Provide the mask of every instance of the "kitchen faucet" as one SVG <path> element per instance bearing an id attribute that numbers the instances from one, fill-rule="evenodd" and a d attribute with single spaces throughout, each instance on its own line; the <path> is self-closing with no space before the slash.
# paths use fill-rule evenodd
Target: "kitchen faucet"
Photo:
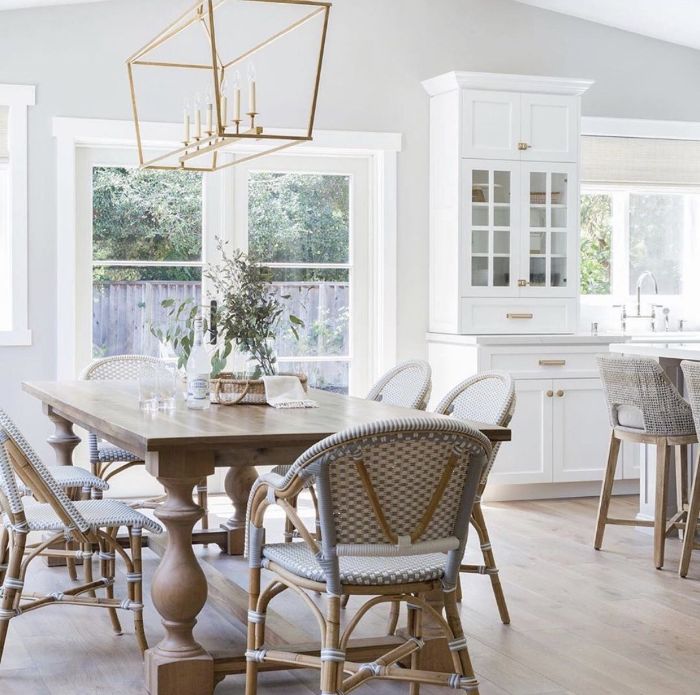
<path id="1" fill-rule="evenodd" d="M 654 294 L 658 296 L 658 284 L 655 275 L 650 271 L 644 271 L 638 276 L 636 287 L 637 309 L 636 317 L 641 317 L 641 289 L 645 279 L 650 278 L 652 279 L 654 287 Z M 652 305 L 652 314 L 651 318 L 655 318 L 655 313 L 653 309 L 654 305 Z"/>
<path id="2" fill-rule="evenodd" d="M 650 319 L 651 332 L 655 332 L 656 328 L 656 308 L 661 308 L 663 305 L 651 303 L 650 308 L 650 315 L 643 315 L 641 312 L 641 292 L 645 279 L 650 278 L 653 282 L 654 295 L 658 295 L 658 282 L 653 272 L 647 270 L 640 273 L 636 285 L 636 314 L 628 314 L 625 305 L 612 305 L 616 308 L 621 308 L 621 323 L 623 334 L 626 330 L 627 320 L 631 318 L 639 318 Z M 669 326 L 669 310 L 664 309 L 665 328 L 668 332 Z"/>

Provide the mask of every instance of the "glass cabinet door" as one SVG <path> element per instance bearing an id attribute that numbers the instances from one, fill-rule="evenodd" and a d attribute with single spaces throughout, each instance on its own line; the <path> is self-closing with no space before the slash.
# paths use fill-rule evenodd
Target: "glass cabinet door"
<path id="1" fill-rule="evenodd" d="M 572 246 L 575 242 L 576 205 L 573 166 L 566 164 L 532 164 L 523 167 L 523 183 L 524 193 L 523 208 L 526 218 L 523 229 L 527 252 L 523 254 L 523 262 L 519 283 L 524 290 L 524 294 L 568 295 L 575 291 L 575 279 L 573 275 L 575 248 L 572 253 Z"/>
<path id="2" fill-rule="evenodd" d="M 490 162 L 474 160 L 465 160 L 464 180 L 465 184 L 464 201 L 467 264 L 463 292 L 468 295 L 486 295 L 513 294 L 511 288 L 518 287 L 515 276 L 518 255 L 517 220 L 519 183 L 516 165 L 509 162 Z"/>

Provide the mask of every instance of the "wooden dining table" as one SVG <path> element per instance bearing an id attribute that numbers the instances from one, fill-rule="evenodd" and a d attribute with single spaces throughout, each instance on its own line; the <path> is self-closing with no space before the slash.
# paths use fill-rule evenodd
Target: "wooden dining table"
<path id="1" fill-rule="evenodd" d="M 54 424 L 54 432 L 49 440 L 59 464 L 71 465 L 74 450 L 81 440 L 72 428 L 75 424 L 141 457 L 148 472 L 163 485 L 167 497 L 154 513 L 167 530 L 167 542 L 161 545 L 161 559 L 151 583 L 152 602 L 161 617 L 165 635 L 159 644 L 145 652 L 146 688 L 151 695 L 211 695 L 216 682 L 228 674 L 245 672 L 245 657 L 241 654 L 214 658 L 197 641 L 193 633 L 197 618 L 207 599 L 208 582 L 193 549 L 193 543 L 217 543 L 223 551 L 233 555 L 243 554 L 246 506 L 250 490 L 257 476 L 256 467 L 292 463 L 303 451 L 325 437 L 345 429 L 382 419 L 433 416 L 429 413 L 313 389 L 308 396 L 318 402 L 318 409 L 276 409 L 263 405 L 214 406 L 205 411 L 189 410 L 180 398 L 174 411 L 150 412 L 139 409 L 137 384 L 123 381 L 24 382 L 23 389 L 42 402 L 45 413 Z M 229 468 L 224 486 L 234 506 L 234 515 L 217 529 L 193 530 L 205 511 L 193 501 L 193 491 L 199 480 L 213 474 L 217 467 Z M 391 637 L 349 646 L 349 653 L 371 661 L 374 647 L 381 654 Z M 495 443 L 510 440 L 510 429 L 476 422 L 472 425 Z M 434 656 L 447 652 L 443 639 L 435 639 Z M 242 599 L 237 614 L 245 616 L 246 604 Z M 431 650 L 430 633 L 426 629 L 426 649 Z"/>

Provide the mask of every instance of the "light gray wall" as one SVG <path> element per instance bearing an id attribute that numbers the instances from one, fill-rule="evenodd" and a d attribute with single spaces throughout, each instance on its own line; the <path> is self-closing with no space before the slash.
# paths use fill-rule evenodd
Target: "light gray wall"
<path id="1" fill-rule="evenodd" d="M 327 57 L 316 126 L 323 129 L 397 131 L 404 133 L 404 148 L 399 161 L 399 306 L 398 329 L 400 358 L 423 354 L 427 321 L 428 103 L 419 81 L 451 69 L 551 75 L 596 79 L 596 84 L 583 99 L 584 115 L 700 121 L 700 52 L 680 47 L 505 0 L 336 0 L 332 11 Z M 116 0 L 88 5 L 0 12 L 0 82 L 37 84 L 37 105 L 30 112 L 29 250 L 30 322 L 35 341 L 31 348 L 0 348 L 0 407 L 8 408 L 35 441 L 42 441 L 48 428 L 35 402 L 19 393 L 22 379 L 52 379 L 55 371 L 55 313 L 56 253 L 55 146 L 51 136 L 51 119 L 55 116 L 130 118 L 124 59 L 192 0 Z M 162 113 L 161 120 L 176 120 L 171 113 Z M 157 111 L 158 95 L 154 93 L 152 107 Z M 284 124 L 283 113 L 275 119 Z"/>

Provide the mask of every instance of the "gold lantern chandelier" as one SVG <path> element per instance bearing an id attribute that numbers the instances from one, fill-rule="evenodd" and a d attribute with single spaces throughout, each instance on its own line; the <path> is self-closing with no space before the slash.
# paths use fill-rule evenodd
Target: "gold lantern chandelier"
<path id="1" fill-rule="evenodd" d="M 127 60 L 127 65 L 140 168 L 148 169 L 212 172 L 279 151 L 312 139 L 331 3 L 318 0 L 200 0 Z M 254 57 L 293 32 L 297 32 L 306 26 L 305 47 L 318 41 L 318 52 L 314 48 L 309 101 L 304 124 L 296 129 L 263 127 L 260 110 Z M 174 70 L 178 78 L 197 79 L 205 75 L 206 94 L 203 98 L 199 92 L 193 96 L 193 105 L 187 97 L 184 109 L 182 139 L 179 147 L 151 157 L 146 157 L 139 114 L 139 92 L 136 71 L 166 71 L 171 78 Z M 224 46 L 239 27 L 231 24 L 223 14 L 224 6 L 234 3 L 259 6 L 286 12 L 284 26 L 276 27 L 272 34 L 255 38 L 251 44 L 235 51 L 234 55 L 226 55 Z M 195 32 L 188 37 L 188 47 L 196 46 L 200 59 L 178 57 L 184 47 L 176 44 L 186 32 Z M 246 66 L 247 90 L 241 90 L 240 68 Z M 290 11 L 299 12 L 288 24 Z"/>

